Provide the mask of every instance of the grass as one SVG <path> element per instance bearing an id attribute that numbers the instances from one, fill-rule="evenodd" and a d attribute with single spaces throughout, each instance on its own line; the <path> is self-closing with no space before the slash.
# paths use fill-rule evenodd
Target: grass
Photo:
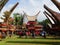
<path id="1" fill-rule="evenodd" d="M 33 38 L 35 39 L 29 38 L 18 38 L 15 36 L 10 37 L 12 38 L 7 37 L 7 38 L 2 40 L 1 42 L 0 40 L 0 45 L 60 45 L 60 38 L 45 38 L 47 39 L 41 38 Z"/>

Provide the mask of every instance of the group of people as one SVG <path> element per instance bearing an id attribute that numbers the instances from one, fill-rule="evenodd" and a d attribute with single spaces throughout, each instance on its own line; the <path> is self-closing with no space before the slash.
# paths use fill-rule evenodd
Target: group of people
<path id="1" fill-rule="evenodd" d="M 41 36 L 45 38 L 46 38 L 46 32 L 42 30 L 43 31 L 39 31 L 29 30 L 19 30 L 15 31 L 15 34 L 20 36 L 18 37 L 25 36 L 27 37 L 30 36 L 34 38 L 36 37 L 34 36 Z"/>

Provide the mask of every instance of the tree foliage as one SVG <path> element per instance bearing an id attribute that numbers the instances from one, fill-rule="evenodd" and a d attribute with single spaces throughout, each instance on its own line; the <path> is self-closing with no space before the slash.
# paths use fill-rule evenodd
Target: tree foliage
<path id="1" fill-rule="evenodd" d="M 50 23 L 48 19 L 46 19 L 41 22 L 39 22 L 39 24 L 46 25 L 49 23 Z"/>
<path id="2" fill-rule="evenodd" d="M 14 14 L 14 24 L 17 25 L 22 25 L 23 23 L 23 15 L 18 13 L 14 13 L 13 16 Z"/>

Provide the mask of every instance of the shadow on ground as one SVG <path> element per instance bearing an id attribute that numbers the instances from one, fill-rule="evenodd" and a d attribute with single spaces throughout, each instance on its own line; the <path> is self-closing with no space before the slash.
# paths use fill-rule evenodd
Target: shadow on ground
<path id="1" fill-rule="evenodd" d="M 5 43 L 26 43 L 37 44 L 47 44 L 50 45 L 48 44 L 53 45 L 60 45 L 60 42 L 45 42 L 33 41 L 8 41 Z"/>
<path id="2" fill-rule="evenodd" d="M 60 40 L 60 37 L 56 38 L 24 38 L 16 37 L 19 39 L 46 39 L 50 40 L 55 39 L 56 40 Z"/>

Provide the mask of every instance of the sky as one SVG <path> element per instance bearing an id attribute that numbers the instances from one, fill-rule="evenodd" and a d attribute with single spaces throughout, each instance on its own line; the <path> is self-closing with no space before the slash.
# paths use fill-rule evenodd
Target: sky
<path id="1" fill-rule="evenodd" d="M 43 13 L 45 9 L 44 9 L 43 5 L 45 4 L 46 5 L 53 10 L 57 12 L 60 12 L 56 6 L 50 1 L 52 0 L 9 0 L 0 13 L 1 17 L 0 15 L 1 18 L 3 14 L 4 14 L 3 11 L 4 13 L 7 9 L 9 11 L 13 6 L 15 4 L 18 2 L 19 2 L 19 4 L 15 9 L 11 15 L 11 17 L 13 17 L 13 13 L 23 13 L 23 11 L 27 13 L 27 15 L 32 16 L 33 16 L 38 12 L 40 11 L 40 13 L 37 17 L 38 22 L 39 21 L 42 21 L 46 19 L 45 15 Z M 59 1 L 60 3 L 60 0 L 56 0 Z M 1 19 L 0 20 L 1 22 Z"/>

